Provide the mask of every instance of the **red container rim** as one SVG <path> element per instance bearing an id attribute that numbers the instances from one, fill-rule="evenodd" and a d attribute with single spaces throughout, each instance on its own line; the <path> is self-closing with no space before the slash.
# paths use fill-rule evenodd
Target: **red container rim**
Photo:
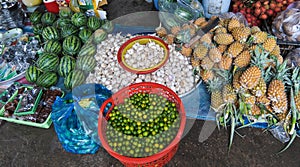
<path id="1" fill-rule="evenodd" d="M 183 133 L 185 128 L 186 120 L 186 116 L 183 103 L 176 93 L 169 88 L 163 85 L 157 83 L 149 82 L 144 82 L 140 83 L 135 83 L 123 88 L 113 95 L 103 103 L 100 109 L 98 123 L 98 133 L 102 145 L 108 152 L 110 154 L 117 159 L 122 162 L 123 161 L 127 163 L 131 163 L 130 162 L 138 164 L 144 164 L 146 163 L 155 161 L 159 159 L 165 155 L 180 142 Z M 107 117 L 104 117 L 102 112 L 103 112 L 105 108 L 108 103 L 113 102 L 114 97 L 115 98 L 124 91 L 137 86 L 147 86 L 145 85 L 149 85 L 161 88 L 170 92 L 179 103 L 179 109 L 180 107 L 179 113 L 181 118 L 180 122 L 180 126 L 178 132 L 176 136 L 170 144 L 165 148 L 159 152 L 150 156 L 146 157 L 138 158 L 129 157 L 121 155 L 113 150 L 108 144 L 105 137 L 105 132 L 103 132 L 103 128 L 102 123 L 108 119 L 108 115 L 109 111 L 106 116 Z"/>
<path id="2" fill-rule="evenodd" d="M 167 44 L 160 38 L 154 36 L 150 36 L 149 35 L 145 36 L 138 36 L 130 39 L 123 44 L 121 46 L 118 51 L 117 58 L 119 63 L 121 67 L 130 72 L 137 74 L 146 74 L 151 73 L 157 70 L 163 66 L 167 61 L 169 57 L 169 49 Z M 140 40 L 142 39 L 151 39 L 160 43 L 164 49 L 165 53 L 166 51 L 164 59 L 158 64 L 153 67 L 142 70 L 143 69 L 136 69 L 127 65 L 123 60 L 123 54 L 124 50 L 128 45 Z"/>

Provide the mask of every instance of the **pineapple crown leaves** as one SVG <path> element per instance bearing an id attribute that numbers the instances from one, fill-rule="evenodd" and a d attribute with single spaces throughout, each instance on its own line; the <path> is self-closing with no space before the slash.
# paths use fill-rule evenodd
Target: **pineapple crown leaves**
<path id="1" fill-rule="evenodd" d="M 281 65 L 277 60 L 276 67 L 276 72 L 274 78 L 275 79 L 277 79 L 283 81 L 284 84 L 288 84 L 286 85 L 292 86 L 292 82 L 290 78 L 291 75 L 289 71 L 291 70 L 291 68 L 287 67 L 287 61 L 285 60 Z"/>
<path id="2" fill-rule="evenodd" d="M 221 78 L 216 77 L 214 78 L 213 79 L 208 81 L 208 85 L 207 86 L 208 90 L 210 93 L 216 91 L 221 91 L 223 86 L 223 82 L 219 79 Z"/>
<path id="3" fill-rule="evenodd" d="M 257 45 L 255 49 L 251 58 L 251 64 L 259 67 L 262 72 L 265 66 L 266 67 L 268 64 L 268 63 L 272 62 L 272 60 L 268 58 L 269 53 L 264 51 L 264 50 L 261 45 Z"/>
<path id="4" fill-rule="evenodd" d="M 299 66 L 295 68 L 294 68 L 292 73 L 291 80 L 293 83 L 293 84 L 295 95 L 298 95 L 299 91 L 300 83 L 300 68 Z"/>
<path id="5" fill-rule="evenodd" d="M 215 73 L 218 77 L 215 78 L 218 78 L 222 81 L 224 85 L 231 82 L 233 77 L 233 74 L 229 71 L 231 70 L 217 69 L 215 68 L 213 69 Z"/>

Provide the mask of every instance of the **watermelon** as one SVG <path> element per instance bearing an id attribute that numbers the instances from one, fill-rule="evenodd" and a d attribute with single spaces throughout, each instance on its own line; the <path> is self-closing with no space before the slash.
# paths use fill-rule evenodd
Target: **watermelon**
<path id="1" fill-rule="evenodd" d="M 93 33 L 90 29 L 82 29 L 81 31 L 80 29 L 79 35 L 78 35 L 80 39 L 81 39 L 83 43 L 86 43 L 90 37 Z"/>
<path id="2" fill-rule="evenodd" d="M 76 63 L 76 67 L 81 70 L 86 72 L 90 72 L 93 71 L 96 66 L 96 62 L 94 56 L 83 56 L 78 58 Z"/>
<path id="3" fill-rule="evenodd" d="M 40 23 L 41 22 L 41 18 L 43 14 L 42 13 L 38 11 L 34 11 L 30 16 L 30 19 L 31 23 L 35 25 L 36 24 Z"/>
<path id="4" fill-rule="evenodd" d="M 62 38 L 65 38 L 71 35 L 75 35 L 78 31 L 78 28 L 71 24 L 67 25 L 66 25 L 61 28 L 61 34 Z"/>
<path id="5" fill-rule="evenodd" d="M 44 27 L 42 24 L 35 24 L 33 27 L 33 33 L 36 35 L 41 35 Z"/>
<path id="6" fill-rule="evenodd" d="M 48 88 L 52 86 L 56 85 L 57 81 L 58 81 L 58 77 L 56 73 L 54 72 L 46 72 L 44 73 L 38 77 L 36 84 L 39 86 L 43 87 Z"/>
<path id="7" fill-rule="evenodd" d="M 83 71 L 79 70 L 73 70 L 73 71 L 68 74 L 68 75 L 64 80 L 64 84 L 65 88 L 70 89 L 75 88 L 73 87 L 78 86 L 84 83 L 85 82 L 85 78 L 86 78 Z"/>
<path id="8" fill-rule="evenodd" d="M 42 36 L 45 41 L 52 40 L 58 40 L 60 37 L 59 31 L 54 27 L 52 26 L 47 26 L 49 27 L 45 27 L 42 32 Z"/>
<path id="9" fill-rule="evenodd" d="M 94 56 L 96 52 L 96 46 L 95 46 L 91 44 L 92 45 L 86 45 L 82 48 L 78 54 L 78 57 L 90 56 Z"/>
<path id="10" fill-rule="evenodd" d="M 60 61 L 60 62 L 58 66 L 58 74 L 63 77 L 67 77 L 70 72 L 75 68 L 75 59 L 71 56 L 63 56 Z"/>
<path id="11" fill-rule="evenodd" d="M 72 24 L 78 27 L 80 27 L 87 24 L 87 18 L 85 14 L 83 13 L 75 13 L 71 18 L 71 20 Z"/>
<path id="12" fill-rule="evenodd" d="M 99 29 L 95 31 L 93 35 L 93 41 L 95 44 L 99 44 L 101 42 L 106 39 L 107 35 L 107 34 L 103 29 Z"/>
<path id="13" fill-rule="evenodd" d="M 56 27 L 61 29 L 63 27 L 67 25 L 68 25 L 72 24 L 70 19 L 64 18 L 60 18 L 56 21 L 55 25 L 56 23 Z"/>
<path id="14" fill-rule="evenodd" d="M 63 49 L 67 54 L 71 55 L 75 55 L 80 51 L 81 47 L 81 41 L 79 37 L 72 35 L 67 37 L 66 37 L 63 42 Z"/>
<path id="15" fill-rule="evenodd" d="M 38 67 L 43 71 L 55 71 L 59 63 L 59 57 L 57 55 L 50 53 L 44 53 L 43 55 L 39 57 L 36 63 L 37 67 Z"/>
<path id="16" fill-rule="evenodd" d="M 60 7 L 59 13 L 59 17 L 62 18 L 70 18 L 73 14 L 72 10 L 68 7 Z"/>
<path id="17" fill-rule="evenodd" d="M 47 41 L 43 48 L 44 48 L 44 50 L 45 52 L 57 54 L 57 55 L 61 53 L 62 49 L 61 43 L 59 41 L 55 40 L 50 40 L 48 41 Z"/>
<path id="18" fill-rule="evenodd" d="M 87 23 L 87 27 L 94 31 L 100 28 L 101 24 L 100 19 L 94 16 L 90 17 L 89 16 Z"/>
<path id="19" fill-rule="evenodd" d="M 108 33 L 111 33 L 113 31 L 114 27 L 113 23 L 112 22 L 108 20 L 104 20 L 104 22 L 101 27 L 103 29 Z"/>
<path id="20" fill-rule="evenodd" d="M 30 66 L 26 69 L 25 77 L 28 82 L 36 82 L 41 73 L 41 71 L 35 66 L 32 65 Z"/>
<path id="21" fill-rule="evenodd" d="M 51 25 L 55 22 L 56 18 L 56 15 L 53 13 L 47 12 L 43 14 L 41 18 L 41 22 L 45 25 Z"/>

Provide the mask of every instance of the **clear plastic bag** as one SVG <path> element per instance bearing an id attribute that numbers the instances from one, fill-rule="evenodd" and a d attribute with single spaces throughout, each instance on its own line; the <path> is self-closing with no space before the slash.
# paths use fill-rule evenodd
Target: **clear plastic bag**
<path id="1" fill-rule="evenodd" d="M 273 136 L 281 142 L 284 143 L 288 142 L 290 139 L 290 137 L 286 132 L 282 126 L 276 126 L 270 129 L 269 130 Z"/>
<path id="2" fill-rule="evenodd" d="M 52 111 L 51 118 L 53 122 L 55 130 L 59 140 L 66 151 L 77 154 L 94 154 L 98 150 L 100 146 L 89 137 L 85 132 L 74 111 L 74 104 L 73 102 L 69 103 L 67 102 L 72 101 L 72 96 L 69 92 L 69 94 L 67 94 L 65 98 L 63 98 L 57 97 L 56 100 L 52 106 Z"/>
<path id="3" fill-rule="evenodd" d="M 100 84 L 85 84 L 74 88 L 72 92 L 74 101 L 75 111 L 82 126 L 86 134 L 92 138 L 92 140 L 101 145 L 98 134 L 98 117 L 100 108 L 103 102 L 112 95 L 112 92 L 102 85 Z M 108 110 L 109 106 L 107 106 Z"/>

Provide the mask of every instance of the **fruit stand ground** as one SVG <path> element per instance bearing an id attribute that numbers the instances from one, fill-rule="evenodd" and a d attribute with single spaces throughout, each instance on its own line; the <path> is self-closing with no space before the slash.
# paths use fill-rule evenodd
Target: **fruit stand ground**
<path id="1" fill-rule="evenodd" d="M 169 162 L 168 167 L 178 166 L 180 167 L 193 166 L 253 166 L 257 167 L 262 166 L 299 166 L 300 162 L 299 156 L 300 154 L 300 140 L 297 138 L 289 149 L 280 155 L 275 155 L 284 145 L 274 138 L 269 132 L 266 132 L 262 129 L 246 128 L 237 131 L 244 137 L 235 136 L 231 151 L 228 153 L 227 145 L 229 136 L 228 131 L 215 129 L 212 135 L 208 139 L 203 142 L 199 142 L 198 139 L 204 121 L 196 120 L 190 131 L 182 140 L 178 151 L 173 159 Z M 66 152 L 61 146 L 54 131 L 53 125 L 48 129 L 41 129 L 9 123 L 0 124 L 0 167 L 9 166 L 38 166 L 36 167 L 45 166 L 57 167 L 60 166 L 76 166 L 80 167 L 85 166 L 89 167 L 93 166 L 108 167 L 113 167 L 122 166 L 117 160 L 112 157 L 102 148 L 94 155 L 77 155 Z M 143 0 L 109 0 L 109 5 L 104 8 L 108 11 L 109 19 L 113 19 L 126 14 L 139 11 L 153 10 L 152 4 L 148 4 Z M 193 122 L 190 119 L 186 122 Z"/>

